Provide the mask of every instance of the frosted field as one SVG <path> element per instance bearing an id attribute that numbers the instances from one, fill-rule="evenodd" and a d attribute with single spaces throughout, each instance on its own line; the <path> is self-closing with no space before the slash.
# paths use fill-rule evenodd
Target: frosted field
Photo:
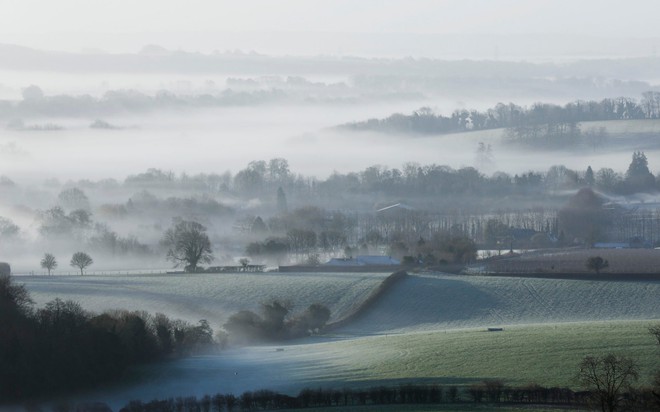
<path id="1" fill-rule="evenodd" d="M 239 394 L 247 390 L 268 389 L 296 395 L 302 387 L 337 388 L 431 382 L 443 385 L 464 385 L 488 379 L 504 379 L 508 384 L 521 385 L 533 382 L 548 386 L 577 386 L 574 377 L 580 360 L 585 356 L 613 352 L 633 357 L 642 367 L 641 384 L 649 383 L 652 371 L 660 367 L 656 346 L 647 328 L 658 321 L 612 321 L 518 326 L 507 327 L 504 332 L 487 332 L 482 329 L 467 329 L 374 336 L 354 338 L 342 337 L 326 338 L 284 345 L 252 347 L 227 351 L 217 356 L 194 357 L 162 365 L 143 368 L 140 383 L 102 390 L 85 396 L 85 400 L 104 399 L 116 410 L 132 399 L 152 400 L 156 398 L 223 393 Z"/>
<path id="2" fill-rule="evenodd" d="M 660 319 L 660 281 L 598 281 L 478 276 L 460 276 L 437 274 L 416 274 L 394 284 L 369 311 L 339 331 L 351 335 L 380 334 L 533 323 L 648 319 Z M 295 305 L 294 310 L 302 310 L 312 303 L 321 303 L 331 308 L 332 320 L 340 319 L 354 311 L 388 274 L 384 273 L 282 273 L 224 274 L 106 276 L 20 276 L 17 281 L 26 285 L 38 307 L 57 297 L 77 301 L 85 308 L 96 312 L 111 309 L 145 310 L 152 313 L 159 312 L 193 322 L 206 318 L 216 328 L 223 324 L 229 315 L 241 309 L 258 310 L 260 303 L 273 299 L 290 299 Z"/>
<path id="3" fill-rule="evenodd" d="M 660 322 L 660 281 L 597 281 L 416 274 L 394 283 L 373 306 L 350 324 L 328 335 L 283 344 L 231 349 L 216 355 L 196 357 L 141 368 L 135 381 L 85 395 L 80 399 L 108 401 L 115 410 L 132 400 L 221 393 L 234 393 L 265 388 L 295 394 L 303 387 L 337 387 L 431 381 L 442 384 L 467 384 L 489 378 L 500 378 L 511 384 L 523 384 L 534 381 L 544 385 L 573 386 L 576 365 L 584 355 L 614 352 L 635 357 L 643 367 L 646 380 L 652 369 L 660 367 L 657 350 L 647 328 Z M 57 297 L 76 300 L 89 309 L 127 308 L 161 312 L 193 321 L 205 318 L 220 326 L 228 315 L 240 309 L 257 309 L 259 302 L 275 297 L 292 299 L 300 309 L 315 301 L 329 305 L 335 320 L 352 313 L 388 274 L 270 274 L 223 274 L 115 276 L 18 277 L 17 282 L 25 284 L 38 305 Z M 487 326 L 504 326 L 504 332 L 489 333 L 484 331 Z"/>
<path id="4" fill-rule="evenodd" d="M 77 301 L 86 309 L 98 312 L 114 309 L 145 310 L 151 313 L 161 312 L 171 317 L 183 319 L 195 323 L 201 319 L 207 319 L 215 329 L 219 328 L 232 313 L 243 309 L 258 310 L 260 303 L 273 299 L 289 299 L 294 305 L 294 311 L 303 310 L 313 303 L 322 303 L 331 309 L 331 320 L 339 319 L 352 311 L 388 274 L 382 273 L 336 274 L 270 273 L 252 274 L 235 274 L 138 275 L 124 276 L 119 275 L 51 276 L 21 276 L 15 278 L 18 283 L 25 284 L 38 308 L 56 298 Z"/>
<path id="5" fill-rule="evenodd" d="M 411 275 L 385 294 L 368 313 L 345 328 L 345 332 L 353 334 L 407 332 L 428 330 L 554 322 L 648 319 L 660 319 L 660 281 L 637 282 L 631 281 L 596 281 L 470 276 L 432 275 Z"/>

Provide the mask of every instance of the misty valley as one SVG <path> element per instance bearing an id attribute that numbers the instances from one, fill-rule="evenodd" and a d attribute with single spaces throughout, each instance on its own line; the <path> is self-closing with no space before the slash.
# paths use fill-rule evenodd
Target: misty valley
<path id="1" fill-rule="evenodd" d="M 660 62 L 656 55 L 523 60 L 494 58 L 456 59 L 419 56 L 283 55 L 239 51 L 198 52 L 147 44 L 136 52 L 64 51 L 0 44 L 0 269 L 0 411 L 108 412 L 305 410 L 316 411 L 558 410 L 649 411 L 660 409 L 660 92 L 657 75 Z"/>

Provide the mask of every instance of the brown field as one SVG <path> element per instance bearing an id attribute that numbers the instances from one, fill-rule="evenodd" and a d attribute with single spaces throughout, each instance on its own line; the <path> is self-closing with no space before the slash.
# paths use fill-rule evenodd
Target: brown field
<path id="1" fill-rule="evenodd" d="M 503 256 L 489 259 L 472 266 L 469 271 L 481 274 L 540 275 L 554 277 L 562 277 L 570 275 L 581 277 L 596 277 L 595 271 L 586 268 L 586 262 L 589 257 L 598 256 L 609 261 L 609 267 L 601 270 L 601 276 L 605 278 L 621 277 L 628 278 L 660 279 L 660 250 L 650 249 L 557 249 L 531 252 L 516 256 L 510 257 Z"/>

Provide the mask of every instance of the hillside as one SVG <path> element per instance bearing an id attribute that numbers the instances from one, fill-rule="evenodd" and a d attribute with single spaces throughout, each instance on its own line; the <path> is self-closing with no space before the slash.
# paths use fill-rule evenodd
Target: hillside
<path id="1" fill-rule="evenodd" d="M 521 385 L 536 382 L 540 384 L 576 387 L 574 376 L 581 357 L 613 351 L 633 356 L 643 367 L 642 384 L 648 383 L 652 371 L 660 366 L 656 346 L 647 328 L 654 323 L 648 321 L 618 322 L 614 321 L 507 327 L 504 332 L 492 333 L 477 329 L 371 336 L 355 338 L 340 337 L 336 339 L 320 338 L 310 341 L 284 345 L 251 347 L 226 351 L 219 355 L 189 358 L 166 364 L 144 367 L 138 385 L 103 390 L 87 395 L 85 399 L 105 399 L 116 409 L 132 399 L 149 399 L 191 395 L 201 396 L 218 392 L 239 394 L 244 391 L 266 388 L 296 395 L 301 388 L 338 388 L 428 382 L 444 385 L 466 385 L 486 379 L 499 378 L 510 384 Z"/>
<path id="2" fill-rule="evenodd" d="M 293 310 L 303 309 L 313 303 L 321 303 L 330 308 L 332 315 L 331 320 L 339 319 L 349 313 L 377 287 L 388 274 L 358 273 L 314 274 L 296 273 L 242 273 L 238 274 L 193 274 L 143 275 L 120 276 L 116 275 L 70 276 L 21 276 L 16 278 L 17 282 L 25 284 L 37 306 L 42 306 L 47 302 L 56 298 L 78 301 L 85 309 L 96 311 L 116 309 L 143 310 L 153 313 L 160 312 L 195 323 L 202 318 L 208 320 L 214 328 L 219 328 L 233 312 L 245 309 L 259 311 L 259 304 L 273 299 L 289 300 L 295 305 Z"/>
<path id="3" fill-rule="evenodd" d="M 660 318 L 660 281 L 640 282 L 536 279 L 481 276 L 459 276 L 436 274 L 410 275 L 391 285 L 361 316 L 338 330 L 342 333 L 357 335 L 535 323 L 644 319 Z M 182 275 L 102 276 L 21 277 L 17 281 L 25 284 L 39 307 L 55 297 L 79 301 L 84 308 L 97 311 L 120 308 L 164 313 L 194 322 L 206 318 L 217 329 L 230 314 L 242 309 L 258 310 L 260 303 L 273 299 L 288 299 L 295 304 L 294 310 L 319 302 L 331 308 L 333 322 L 353 312 L 384 280 L 387 274 L 355 273 L 266 273 L 262 274 L 206 274 Z"/>
<path id="4" fill-rule="evenodd" d="M 633 355 L 644 368 L 644 383 L 657 366 L 657 348 L 647 330 L 660 319 L 660 281 L 599 281 L 418 274 L 397 277 L 395 281 L 383 283 L 387 274 L 303 274 L 270 273 L 265 274 L 206 274 L 192 275 L 19 277 L 17 282 L 25 284 L 38 304 L 57 297 L 78 300 L 87 308 L 96 310 L 121 307 L 158 311 L 195 321 L 203 316 L 219 326 L 230 312 L 245 308 L 257 309 L 259 302 L 275 297 L 292 299 L 299 308 L 318 300 L 332 308 L 334 320 L 349 314 L 377 290 L 382 293 L 355 320 L 327 335 L 284 344 L 230 349 L 216 355 L 187 358 L 173 362 L 146 366 L 138 372 L 139 381 L 85 395 L 81 399 L 104 399 L 117 409 L 130 400 L 252 390 L 267 388 L 294 394 L 306 386 L 338 387 L 432 381 L 443 385 L 465 384 L 490 378 L 499 378 L 514 384 L 537 382 L 544 385 L 574 386 L 575 366 L 583 356 L 611 351 Z M 504 332 L 486 333 L 485 326 L 504 326 Z"/>
<path id="5" fill-rule="evenodd" d="M 605 248 L 601 249 L 549 249 L 526 253 L 510 258 L 496 258 L 482 261 L 470 266 L 469 271 L 478 274 L 512 274 L 524 276 L 537 276 L 546 277 L 559 276 L 563 277 L 577 276 L 587 279 L 591 277 L 595 278 L 595 272 L 586 268 L 586 262 L 589 257 L 599 256 L 608 261 L 609 265 L 601 271 L 600 277 L 604 279 L 625 279 L 635 277 L 639 278 L 660 279 L 658 272 L 660 265 L 660 250 L 652 249 L 622 249 Z"/>
<path id="6" fill-rule="evenodd" d="M 359 319 L 344 328 L 342 332 L 352 334 L 373 334 L 520 324 L 562 322 L 643 319 L 660 319 L 660 281 L 637 282 L 613 281 L 564 280 L 475 276 L 459 276 L 426 274 L 411 276 L 397 283 Z"/>

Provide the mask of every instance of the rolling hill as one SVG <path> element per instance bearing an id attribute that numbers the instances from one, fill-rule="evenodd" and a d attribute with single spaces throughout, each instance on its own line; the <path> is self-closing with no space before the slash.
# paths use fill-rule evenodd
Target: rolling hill
<path id="1" fill-rule="evenodd" d="M 642 383 L 648 383 L 652 371 L 660 367 L 656 346 L 647 329 L 660 320 L 660 281 L 603 281 L 420 274 L 399 277 L 396 282 L 384 282 L 386 274 L 297 274 L 273 273 L 269 274 L 223 274 L 128 276 L 18 277 L 17 282 L 25 284 L 38 304 L 57 297 L 78 300 L 88 309 L 128 308 L 162 312 L 194 321 L 203 316 L 218 326 L 228 314 L 240 309 L 258 307 L 258 302 L 276 297 L 292 299 L 299 307 L 318 301 L 331 307 L 334 321 L 357 312 L 352 321 L 325 335 L 281 344 L 234 348 L 215 355 L 193 357 L 140 368 L 135 378 L 118 385 L 80 396 L 81 400 L 105 400 L 116 410 L 132 399 L 148 399 L 235 392 L 265 388 L 295 394 L 303 387 L 347 387 L 432 382 L 444 385 L 464 385 L 493 377 L 515 385 L 536 382 L 543 385 L 574 386 L 575 367 L 583 356 L 613 352 L 632 356 L 642 367 Z M 503 332 L 485 332 L 487 326 L 504 327 Z M 360 305 L 367 300 L 372 300 L 370 305 Z"/>

